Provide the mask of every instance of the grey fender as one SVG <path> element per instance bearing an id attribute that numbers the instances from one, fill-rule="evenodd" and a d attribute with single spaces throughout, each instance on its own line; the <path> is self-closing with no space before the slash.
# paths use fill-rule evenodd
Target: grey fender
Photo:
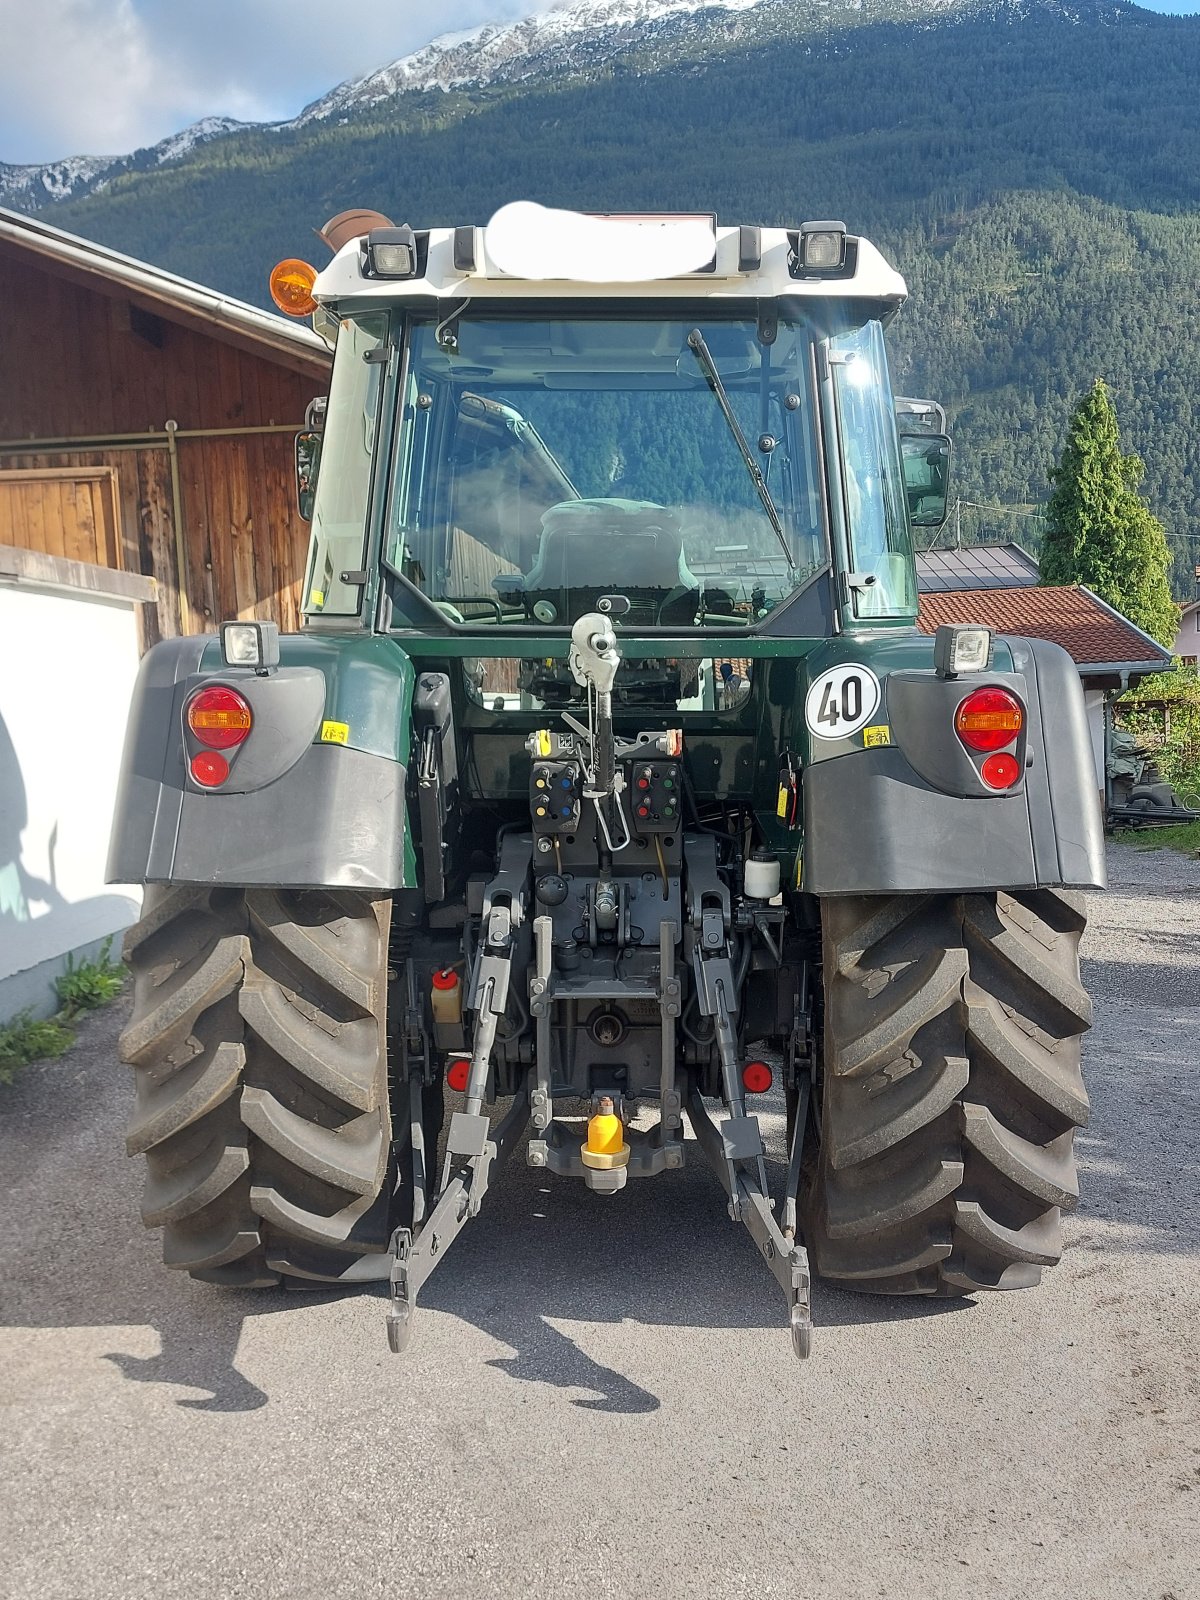
<path id="1" fill-rule="evenodd" d="M 312 665 L 283 666 L 262 678 L 249 669 L 200 670 L 210 637 L 194 637 L 160 642 L 143 659 L 133 694 L 114 813 L 106 881 L 395 889 L 405 885 L 405 767 L 386 757 L 337 744 L 316 742 L 326 707 L 326 676 Z M 188 775 L 189 739 L 184 726 L 184 705 L 194 689 L 206 683 L 230 684 L 250 702 L 254 720 L 251 738 L 231 756 L 230 779 L 216 791 L 203 791 Z"/>
<path id="2" fill-rule="evenodd" d="M 805 842 L 803 888 L 818 894 L 855 894 L 1049 887 L 1103 887 L 1105 883 L 1103 832 L 1098 786 L 1082 691 L 1075 665 L 1064 649 L 1046 641 L 1011 637 L 1003 641 L 1011 655 L 1012 671 L 983 674 L 977 681 L 1009 686 L 1026 705 L 1026 726 L 1018 754 L 1024 765 L 1021 780 L 1002 795 L 986 790 L 953 731 L 953 711 L 974 679 L 941 680 L 931 671 L 898 671 L 885 680 L 884 695 L 891 745 L 856 750 L 810 764 L 804 771 Z"/>

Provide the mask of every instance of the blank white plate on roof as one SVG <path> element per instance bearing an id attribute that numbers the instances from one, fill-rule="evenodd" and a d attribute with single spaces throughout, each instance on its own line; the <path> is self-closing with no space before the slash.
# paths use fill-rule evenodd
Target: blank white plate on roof
<path id="1" fill-rule="evenodd" d="M 553 279 L 587 283 L 635 283 L 682 277 L 711 265 L 715 250 L 715 224 L 712 216 L 666 216 L 602 217 L 546 208 L 531 202 L 513 202 L 496 212 L 485 230 L 485 247 L 491 262 L 505 275 L 537 281 Z"/>

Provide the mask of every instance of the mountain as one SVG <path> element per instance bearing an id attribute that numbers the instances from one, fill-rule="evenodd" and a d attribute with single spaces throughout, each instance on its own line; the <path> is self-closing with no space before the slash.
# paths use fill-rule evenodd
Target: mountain
<path id="1" fill-rule="evenodd" d="M 1200 494 L 1200 318 L 1193 308 L 1200 271 L 1200 18 L 1160 17 L 1120 0 L 756 0 L 603 0 L 436 43 L 335 89 L 284 125 L 223 127 L 177 154 L 141 152 L 117 173 L 91 177 L 92 192 L 38 201 L 63 226 L 261 304 L 269 265 L 286 255 L 322 256 L 312 230 L 341 208 L 362 204 L 418 226 L 484 220 L 506 199 L 525 198 L 584 209 L 715 209 L 724 220 L 794 225 L 805 217 L 837 215 L 881 245 L 908 278 L 913 297 L 892 328 L 897 387 L 944 400 L 954 423 L 960 491 L 965 500 L 1005 509 L 963 512 L 965 535 L 1032 532 L 1073 404 L 1099 374 L 1113 386 L 1125 443 L 1147 461 L 1146 493 L 1172 534 L 1177 592 L 1189 592 Z"/>
<path id="2" fill-rule="evenodd" d="M 101 191 L 126 173 L 151 171 L 225 135 L 258 131 L 279 135 L 320 123 L 346 124 L 428 91 L 480 91 L 491 86 L 580 79 L 622 71 L 654 73 L 731 48 L 766 48 L 778 41 L 816 35 L 827 41 L 835 31 L 888 21 L 927 22 L 938 19 L 988 16 L 1013 22 L 1029 12 L 1030 0 L 576 0 L 511 23 L 487 25 L 438 37 L 419 50 L 335 87 L 289 121 L 252 125 L 221 117 L 208 117 L 158 144 L 119 157 L 77 155 L 41 165 L 0 166 L 0 205 L 27 212 Z M 1126 0 L 1090 1 L 1092 8 L 1114 22 L 1134 10 Z M 1081 7 L 1062 0 L 1031 0 L 1037 8 L 1072 18 Z"/>
<path id="3" fill-rule="evenodd" d="M 115 178 L 130 172 L 148 171 L 167 162 L 180 159 L 202 144 L 251 126 L 226 117 L 207 117 L 153 146 L 122 156 L 76 156 L 40 165 L 10 165 L 0 162 L 0 206 L 27 212 L 39 211 L 58 201 L 80 198 L 103 189 Z"/>

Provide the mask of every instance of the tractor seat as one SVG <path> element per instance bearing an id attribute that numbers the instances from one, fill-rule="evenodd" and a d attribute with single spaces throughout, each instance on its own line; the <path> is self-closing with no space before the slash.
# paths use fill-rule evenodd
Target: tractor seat
<path id="1" fill-rule="evenodd" d="M 510 596 L 581 591 L 699 591 L 699 583 L 687 566 L 683 550 L 680 520 L 676 513 L 654 503 L 617 499 L 563 501 L 547 509 L 541 519 L 540 543 L 533 566 L 527 574 L 502 574 L 492 581 L 499 593 Z"/>

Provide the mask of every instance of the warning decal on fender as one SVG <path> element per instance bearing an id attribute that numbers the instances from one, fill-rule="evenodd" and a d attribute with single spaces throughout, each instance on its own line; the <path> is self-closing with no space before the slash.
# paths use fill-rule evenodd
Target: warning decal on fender
<path id="1" fill-rule="evenodd" d="M 809 731 L 816 737 L 828 740 L 842 740 L 854 734 L 868 723 L 878 708 L 881 696 L 880 682 L 870 669 L 860 664 L 850 663 L 831 668 L 818 676 L 808 690 L 805 705 L 805 716 Z"/>

